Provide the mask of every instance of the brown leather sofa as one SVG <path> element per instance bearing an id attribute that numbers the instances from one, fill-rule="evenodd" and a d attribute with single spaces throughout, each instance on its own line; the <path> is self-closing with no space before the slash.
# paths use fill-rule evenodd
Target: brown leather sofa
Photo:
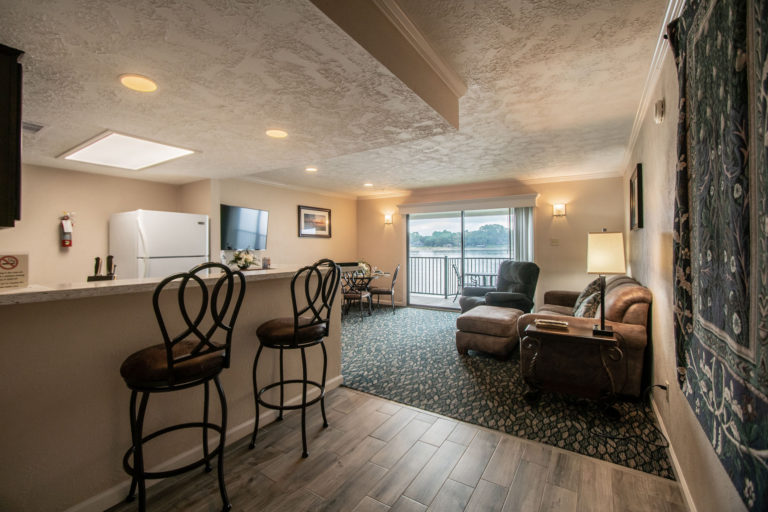
<path id="1" fill-rule="evenodd" d="M 642 391 L 643 366 L 648 338 L 649 309 L 652 301 L 650 290 L 628 276 L 611 276 L 606 283 L 605 308 L 606 325 L 610 325 L 617 334 L 622 357 L 618 361 L 595 354 L 594 349 L 576 344 L 569 340 L 557 341 L 557 336 L 549 336 L 536 358 L 535 379 L 543 388 L 557 391 L 572 390 L 587 395 L 599 395 L 605 390 L 592 389 L 601 381 L 594 376 L 604 374 L 607 366 L 614 381 L 614 391 L 619 395 L 639 396 Z M 521 370 L 530 369 L 535 350 L 523 341 L 526 327 L 539 319 L 545 318 L 568 321 L 569 326 L 591 327 L 599 322 L 599 308 L 584 307 L 590 302 L 599 304 L 599 292 L 596 297 L 594 281 L 583 292 L 551 291 L 545 293 L 543 305 L 534 313 L 522 315 L 518 320 L 518 331 L 521 342 Z M 596 308 L 596 316 L 573 316 L 586 314 L 591 315 Z M 583 299 L 578 305 L 577 299 Z"/>

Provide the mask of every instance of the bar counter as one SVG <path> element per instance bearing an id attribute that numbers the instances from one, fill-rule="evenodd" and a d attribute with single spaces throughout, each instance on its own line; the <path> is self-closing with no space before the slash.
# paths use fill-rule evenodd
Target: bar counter
<path id="1" fill-rule="evenodd" d="M 122 459 L 131 442 L 129 419 L 129 390 L 118 373 L 123 360 L 134 351 L 162 342 L 152 306 L 152 294 L 159 279 L 129 279 L 45 287 L 37 286 L 0 293 L 0 373 L 1 448 L 4 462 L 0 466 L 0 510 L 71 511 L 100 511 L 119 503 L 127 493 L 130 480 L 122 468 Z M 258 344 L 255 332 L 258 325 L 272 318 L 292 316 L 290 282 L 298 266 L 245 272 L 246 293 L 233 336 L 231 367 L 223 371 L 221 379 L 228 406 L 228 444 L 251 434 L 254 414 L 252 367 Z M 151 432 L 168 424 L 202 420 L 202 387 L 188 390 L 150 396 L 144 432 Z M 194 431 L 148 444 L 146 468 L 175 467 L 199 456 L 201 445 L 200 433 Z M 327 391 L 341 384 L 340 293 L 332 308 L 330 334 L 325 343 L 328 353 Z M 265 350 L 259 364 L 259 386 L 275 381 L 278 374 L 277 351 Z M 307 351 L 310 378 L 321 379 L 322 352 L 316 347 Z M 286 374 L 300 376 L 299 354 L 286 353 Z M 261 409 L 261 426 L 274 420 L 276 413 Z M 286 399 L 300 398 L 300 386 L 287 388 Z M 218 400 L 211 400 L 211 419 L 218 424 Z M 308 408 L 307 415 L 320 414 L 319 405 Z M 210 475 L 213 486 L 217 475 L 215 469 Z M 209 288 L 217 277 L 206 278 Z M 300 457 L 300 441 L 295 454 Z"/>

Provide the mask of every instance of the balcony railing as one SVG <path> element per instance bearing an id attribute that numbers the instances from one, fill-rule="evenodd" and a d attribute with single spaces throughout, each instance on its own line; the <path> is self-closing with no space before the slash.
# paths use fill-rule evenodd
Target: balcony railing
<path id="1" fill-rule="evenodd" d="M 462 272 L 461 257 L 437 256 L 410 256 L 409 261 L 409 291 L 414 294 L 435 295 L 446 297 L 455 295 L 460 289 L 460 276 L 463 276 L 463 285 L 495 286 L 497 272 L 500 264 L 509 258 L 499 257 L 480 257 L 464 258 L 464 271 Z"/>

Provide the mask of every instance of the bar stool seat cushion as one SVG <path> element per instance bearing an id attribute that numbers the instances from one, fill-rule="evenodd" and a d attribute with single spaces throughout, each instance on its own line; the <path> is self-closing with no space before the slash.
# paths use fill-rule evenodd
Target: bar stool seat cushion
<path id="1" fill-rule="evenodd" d="M 301 343 L 319 340 L 325 336 L 326 330 L 326 323 L 321 323 L 303 328 L 302 325 L 307 325 L 311 321 L 303 317 L 299 319 L 299 331 L 294 339 L 294 319 L 290 317 L 271 319 L 257 327 L 257 336 L 262 343 L 266 345 L 277 346 L 290 346 L 296 343 Z"/>
<path id="2" fill-rule="evenodd" d="M 151 387 L 163 387 L 171 384 L 178 385 L 214 376 L 222 370 L 225 362 L 224 351 L 215 352 L 208 355 L 173 364 L 172 379 L 167 363 L 166 348 L 164 344 L 158 344 L 138 351 L 130 355 L 122 364 L 120 370 L 121 375 L 128 386 L 144 388 Z M 198 344 L 195 340 L 181 341 L 173 347 L 173 354 L 177 358 L 191 353 Z"/>

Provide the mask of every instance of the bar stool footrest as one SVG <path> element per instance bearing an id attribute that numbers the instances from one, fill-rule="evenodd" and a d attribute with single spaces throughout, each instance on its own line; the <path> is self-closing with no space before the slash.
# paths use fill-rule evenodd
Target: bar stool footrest
<path id="1" fill-rule="evenodd" d="M 275 410 L 299 410 L 303 407 L 301 403 L 294 405 L 285 405 L 281 406 L 277 404 L 270 403 L 261 398 L 261 395 L 268 390 L 278 387 L 282 384 L 284 385 L 291 384 L 304 384 L 304 380 L 299 379 L 284 380 L 286 381 L 272 383 L 260 389 L 257 395 L 257 399 L 259 404 L 267 408 Z M 306 385 L 314 387 L 320 391 L 320 395 L 312 399 L 307 401 L 305 405 L 309 406 L 319 402 L 325 397 L 325 389 L 319 382 L 307 380 Z"/>
<path id="2" fill-rule="evenodd" d="M 157 479 L 180 475 L 181 474 L 203 466 L 212 459 L 217 456 L 222 447 L 220 445 L 209 452 L 208 457 L 204 457 L 196 461 L 181 467 L 169 470 L 158 472 L 143 472 L 143 479 Z M 190 428 L 198 428 L 202 429 L 205 425 L 209 429 L 221 434 L 222 430 L 221 426 L 213 423 L 193 422 L 170 426 L 154 432 L 142 438 L 141 442 L 142 446 L 147 442 L 169 432 Z M 123 467 L 130 477 L 136 477 L 134 468 L 130 465 L 129 460 L 134 451 L 135 446 L 131 446 L 126 452 L 123 459 Z"/>

